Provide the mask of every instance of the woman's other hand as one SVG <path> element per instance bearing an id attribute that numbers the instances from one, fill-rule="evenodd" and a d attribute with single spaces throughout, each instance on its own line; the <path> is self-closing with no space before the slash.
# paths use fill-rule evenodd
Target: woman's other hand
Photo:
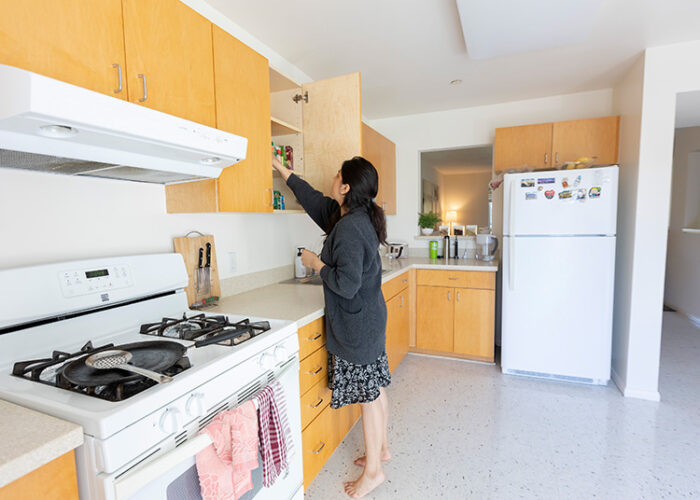
<path id="1" fill-rule="evenodd" d="M 285 182 L 292 173 L 292 171 L 285 167 L 277 158 L 274 153 L 274 147 L 272 150 L 272 165 L 280 174 Z"/>
<path id="2" fill-rule="evenodd" d="M 304 249 L 301 256 L 302 261 L 303 265 L 315 270 L 318 274 L 325 265 L 318 255 L 308 250 Z"/>

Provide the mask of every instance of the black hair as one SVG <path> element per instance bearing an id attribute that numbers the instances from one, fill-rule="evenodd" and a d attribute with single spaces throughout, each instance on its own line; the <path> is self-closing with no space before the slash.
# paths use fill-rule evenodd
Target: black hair
<path id="1" fill-rule="evenodd" d="M 357 209 L 365 209 L 368 213 L 380 243 L 386 245 L 386 219 L 383 209 L 374 202 L 378 192 L 378 172 L 371 162 L 360 156 L 356 156 L 342 163 L 341 172 L 342 183 L 349 186 L 349 190 L 345 195 L 343 205 L 347 212 Z M 332 218 L 328 232 L 340 218 L 340 209 Z"/>

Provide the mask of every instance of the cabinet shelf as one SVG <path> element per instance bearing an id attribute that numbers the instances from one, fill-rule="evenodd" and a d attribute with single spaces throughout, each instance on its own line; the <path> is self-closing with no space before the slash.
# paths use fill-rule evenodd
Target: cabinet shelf
<path id="1" fill-rule="evenodd" d="M 293 134 L 297 134 L 302 132 L 302 130 L 282 120 L 272 117 L 271 118 L 271 133 L 272 137 Z"/>

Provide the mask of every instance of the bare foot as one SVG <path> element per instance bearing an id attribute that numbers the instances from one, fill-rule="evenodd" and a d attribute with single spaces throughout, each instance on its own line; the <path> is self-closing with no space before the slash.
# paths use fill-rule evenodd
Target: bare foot
<path id="1" fill-rule="evenodd" d="M 380 460 L 383 462 L 388 462 L 392 457 L 391 452 L 388 450 L 381 452 L 381 456 Z M 353 464 L 364 467 L 366 463 L 366 456 L 362 456 L 355 460 Z"/>
<path id="2" fill-rule="evenodd" d="M 378 474 L 371 476 L 364 472 L 357 480 L 345 483 L 345 491 L 348 496 L 352 498 L 362 498 L 372 491 L 384 481 L 385 477 L 384 473 L 381 470 Z"/>

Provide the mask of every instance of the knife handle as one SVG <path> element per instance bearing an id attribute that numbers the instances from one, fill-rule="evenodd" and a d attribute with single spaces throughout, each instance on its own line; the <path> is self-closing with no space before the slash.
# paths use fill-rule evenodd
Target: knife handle
<path id="1" fill-rule="evenodd" d="M 202 268 L 203 264 L 203 261 L 204 249 L 200 247 L 199 249 L 198 262 L 198 268 Z"/>
<path id="2" fill-rule="evenodd" d="M 210 267 L 211 263 L 211 243 L 207 242 L 206 245 L 206 262 L 205 267 Z"/>

